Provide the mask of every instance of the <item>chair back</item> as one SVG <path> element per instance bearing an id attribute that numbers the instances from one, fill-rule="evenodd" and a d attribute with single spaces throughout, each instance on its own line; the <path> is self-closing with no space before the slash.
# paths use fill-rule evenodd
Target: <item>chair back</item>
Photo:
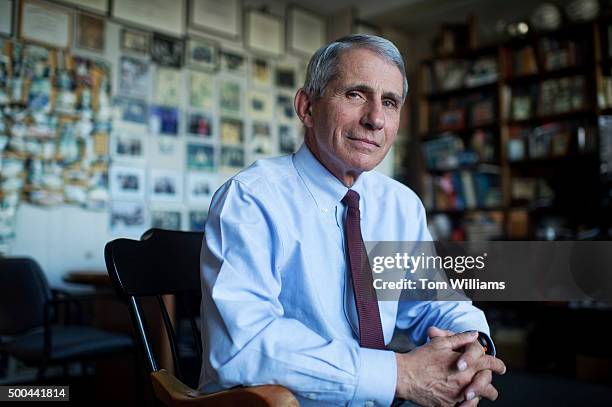
<path id="1" fill-rule="evenodd" d="M 37 262 L 30 258 L 0 258 L 0 335 L 16 335 L 36 327 L 43 326 L 46 302 L 51 299 L 51 292 L 45 276 Z"/>
<path id="2" fill-rule="evenodd" d="M 174 295 L 178 315 L 183 314 L 189 321 L 193 346 L 193 350 L 199 363 L 198 368 L 201 364 L 202 350 L 198 322 L 198 312 L 201 298 L 200 285 L 200 251 L 204 235 L 202 232 L 189 232 L 151 229 L 144 233 L 140 241 L 122 238 L 108 242 L 105 247 L 105 258 L 107 269 L 114 288 L 119 295 L 127 300 L 132 322 L 140 347 L 144 354 L 149 372 L 159 371 L 157 361 L 152 350 L 151 334 L 148 332 L 146 319 L 142 309 L 141 300 L 145 297 L 155 297 L 159 306 L 162 319 L 171 350 L 175 374 L 182 381 L 187 382 L 182 374 L 181 359 L 177 337 L 177 329 L 181 325 L 173 324 L 162 295 Z"/>

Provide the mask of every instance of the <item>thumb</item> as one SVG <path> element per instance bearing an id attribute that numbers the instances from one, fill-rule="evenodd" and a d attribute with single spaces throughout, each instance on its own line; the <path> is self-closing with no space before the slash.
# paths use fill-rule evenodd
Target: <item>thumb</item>
<path id="1" fill-rule="evenodd" d="M 445 339 L 452 350 L 455 350 L 469 344 L 473 342 L 477 339 L 478 335 L 478 331 L 469 331 L 465 332 L 446 337 Z"/>
<path id="2" fill-rule="evenodd" d="M 428 328 L 427 332 L 428 338 L 432 339 L 436 337 L 446 337 L 454 335 L 454 332 L 447 330 L 441 329 L 434 326 L 432 326 Z"/>

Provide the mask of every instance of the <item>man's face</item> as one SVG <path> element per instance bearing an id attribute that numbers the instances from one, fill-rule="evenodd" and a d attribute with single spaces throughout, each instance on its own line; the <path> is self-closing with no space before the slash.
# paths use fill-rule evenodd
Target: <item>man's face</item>
<path id="1" fill-rule="evenodd" d="M 306 141 L 310 149 L 323 165 L 348 186 L 352 184 L 362 171 L 370 171 L 382 161 L 395 139 L 398 130 L 403 89 L 403 78 L 398 68 L 367 49 L 355 49 L 344 52 L 340 57 L 339 76 L 328 84 L 322 97 L 312 101 L 311 120 L 305 121 L 305 125 L 312 128 L 311 135 Z"/>

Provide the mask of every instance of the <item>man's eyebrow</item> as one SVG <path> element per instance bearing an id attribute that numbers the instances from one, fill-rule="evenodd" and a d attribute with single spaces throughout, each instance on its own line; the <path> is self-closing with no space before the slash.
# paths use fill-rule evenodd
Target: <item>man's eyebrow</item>
<path id="1" fill-rule="evenodd" d="M 346 87 L 346 90 L 354 90 L 359 91 L 365 93 L 374 93 L 374 89 L 370 86 L 365 84 L 354 84 Z M 401 96 L 394 92 L 383 92 L 383 98 L 388 98 L 393 100 L 394 102 L 399 103 L 401 102 Z"/>

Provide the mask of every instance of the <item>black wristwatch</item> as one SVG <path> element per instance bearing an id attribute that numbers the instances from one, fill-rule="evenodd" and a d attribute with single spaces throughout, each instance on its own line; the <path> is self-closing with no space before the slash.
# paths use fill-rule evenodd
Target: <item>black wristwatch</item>
<path id="1" fill-rule="evenodd" d="M 489 355 L 494 356 L 496 355 L 495 348 L 492 341 L 488 335 L 484 333 L 479 331 L 479 334 L 477 339 L 480 345 L 484 348 L 485 352 L 485 354 Z"/>

